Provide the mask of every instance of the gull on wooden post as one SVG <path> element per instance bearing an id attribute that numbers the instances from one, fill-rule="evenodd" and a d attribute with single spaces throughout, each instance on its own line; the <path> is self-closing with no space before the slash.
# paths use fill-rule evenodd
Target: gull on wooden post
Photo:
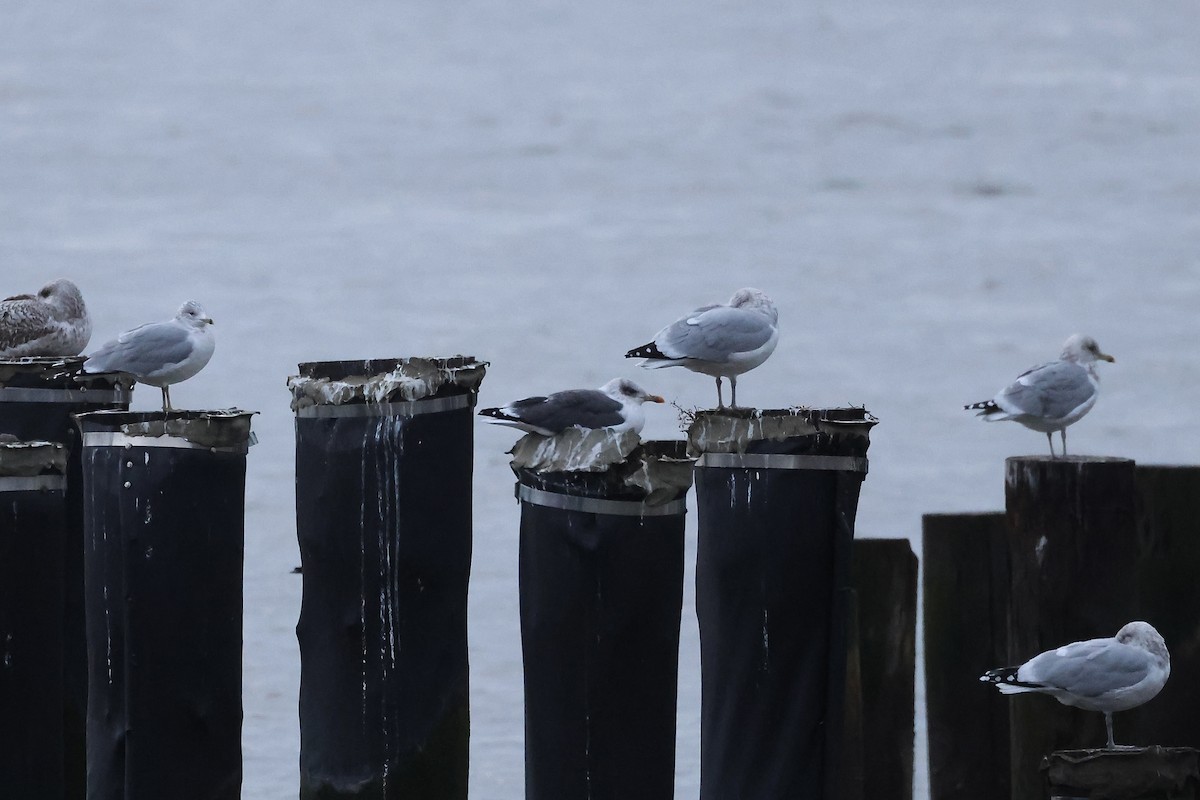
<path id="1" fill-rule="evenodd" d="M 1099 393 L 1099 377 L 1095 369 L 1096 360 L 1115 362 L 1114 357 L 1101 351 L 1094 338 L 1075 333 L 1064 344 L 1060 359 L 1031 368 L 989 400 L 965 405 L 965 409 L 979 411 L 978 415 L 989 421 L 1016 421 L 1029 428 L 1046 434 L 1050 445 L 1051 458 L 1055 457 L 1052 434 L 1059 430 L 1062 441 L 1062 455 L 1066 457 L 1066 428 L 1086 415 L 1095 403 Z"/>
<path id="2" fill-rule="evenodd" d="M 86 346 L 90 339 L 92 327 L 90 317 L 78 287 L 69 279 L 59 279 L 45 285 L 37 294 L 21 294 L 0 301 L 0 359 L 16 359 L 30 357 L 77 356 Z"/>
<path id="3" fill-rule="evenodd" d="M 572 426 L 588 429 L 610 428 L 616 434 L 630 429 L 640 434 L 645 422 L 643 402 L 664 403 L 663 397 L 648 393 L 631 380 L 617 377 L 598 389 L 580 389 L 560 391 L 546 396 L 537 396 L 515 401 L 501 407 L 481 409 L 478 414 L 492 418 L 489 422 L 514 427 L 529 433 L 552 436 Z"/>
<path id="4" fill-rule="evenodd" d="M 715 377 L 718 394 L 718 408 L 724 408 L 722 393 L 722 377 L 728 378 L 731 385 L 731 407 L 736 407 L 736 376 L 760 366 L 775 349 L 778 339 L 778 312 L 772 301 L 765 293 L 753 288 L 744 288 L 737 291 L 728 303 L 704 306 L 680 318 L 657 333 L 652 341 L 627 352 L 626 358 L 643 358 L 639 366 L 650 369 L 678 366 Z"/>
<path id="5" fill-rule="evenodd" d="M 1075 642 L 1041 654 L 1019 666 L 992 670 L 979 677 L 981 681 L 995 684 L 1003 694 L 1038 692 L 1051 695 L 1065 705 L 1102 712 L 1105 716 L 1108 737 L 1107 748 L 1115 748 L 1112 714 L 1141 705 L 1155 697 L 1162 689 L 1170 674 L 1170 658 L 1164 640 L 1153 626 L 1143 621 L 1134 621 L 1123 626 L 1114 637 Z"/>
<path id="6" fill-rule="evenodd" d="M 169 385 L 184 381 L 198 373 L 209 362 L 215 347 L 215 339 L 211 331 L 213 320 L 197 301 L 188 301 L 182 305 L 174 318 L 168 321 L 144 324 L 121 334 L 90 355 L 83 365 L 84 373 L 124 373 L 132 375 L 138 382 L 158 387 L 162 390 L 164 412 L 170 411 Z"/>

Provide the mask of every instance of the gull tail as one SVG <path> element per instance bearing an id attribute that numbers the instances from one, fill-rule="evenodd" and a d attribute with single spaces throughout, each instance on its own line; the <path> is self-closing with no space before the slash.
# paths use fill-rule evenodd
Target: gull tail
<path id="1" fill-rule="evenodd" d="M 638 358 L 663 360 L 671 358 L 662 352 L 654 341 L 629 350 L 625 355 L 626 358 Z"/>
<path id="2" fill-rule="evenodd" d="M 637 366 L 649 369 L 654 369 L 684 365 L 686 360 L 671 357 L 662 352 L 654 341 L 628 351 L 625 355 L 626 358 L 639 358 L 643 359 Z"/>
<path id="3" fill-rule="evenodd" d="M 484 416 L 492 417 L 502 421 L 514 422 L 520 420 L 503 408 L 487 408 L 479 410 L 478 414 Z"/>
<path id="4" fill-rule="evenodd" d="M 989 420 L 1008 419 L 1007 413 L 993 400 L 988 400 L 964 405 L 964 410 L 978 410 L 977 416 L 984 417 Z"/>
<path id="5" fill-rule="evenodd" d="M 990 670 L 980 677 L 980 681 L 996 685 L 998 690 L 1004 694 L 1038 691 L 1045 688 L 1038 684 L 1019 681 L 1017 675 L 1020 667 L 1007 667 Z"/>

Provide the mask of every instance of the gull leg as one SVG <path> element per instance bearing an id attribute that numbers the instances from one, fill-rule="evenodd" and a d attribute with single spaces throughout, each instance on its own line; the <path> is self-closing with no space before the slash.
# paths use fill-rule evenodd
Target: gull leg
<path id="1" fill-rule="evenodd" d="M 1114 749 L 1117 747 L 1114 740 L 1113 729 L 1113 721 L 1111 712 L 1105 712 L 1105 716 L 1107 732 L 1108 735 L 1107 748 Z"/>
<path id="2" fill-rule="evenodd" d="M 164 413 L 171 410 L 169 395 L 169 386 L 163 386 L 161 389 L 163 397 L 163 409 Z"/>
<path id="3" fill-rule="evenodd" d="M 1056 456 L 1053 447 L 1052 432 L 1046 432 L 1050 449 L 1050 455 L 1053 460 Z"/>
<path id="4" fill-rule="evenodd" d="M 1066 451 L 1066 429 L 1065 427 L 1060 431 L 1062 442 L 1062 456 L 1065 458 L 1067 454 Z"/>
<path id="5" fill-rule="evenodd" d="M 736 397 L 736 376 L 730 376 L 729 380 L 731 384 L 731 408 L 737 408 Z"/>
<path id="6" fill-rule="evenodd" d="M 720 375 L 715 378 L 718 392 L 718 409 L 724 408 L 722 393 L 722 381 Z"/>

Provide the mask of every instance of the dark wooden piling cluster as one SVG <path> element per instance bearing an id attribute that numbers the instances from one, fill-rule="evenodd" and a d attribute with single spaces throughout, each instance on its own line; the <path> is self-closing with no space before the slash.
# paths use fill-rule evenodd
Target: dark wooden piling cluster
<path id="1" fill-rule="evenodd" d="M 1010 458 L 1006 465 L 1006 513 L 925 516 L 924 523 L 925 642 L 931 797 L 935 800 L 954 798 L 1034 798 L 1047 796 L 1049 778 L 1038 769 L 1051 752 L 1101 746 L 1106 739 L 1103 714 L 1067 707 L 1043 696 L 1002 697 L 977 681 L 986 669 L 1013 664 L 1072 641 L 1113 635 L 1127 622 L 1143 618 L 1160 630 L 1172 654 L 1172 674 L 1160 696 L 1143 706 L 1115 714 L 1115 733 L 1118 744 L 1193 745 L 1200 741 L 1200 600 L 1195 589 L 1195 576 L 1200 570 L 1200 467 L 1139 467 L 1126 458 Z M 1119 761 L 1116 771 L 1137 770 L 1142 761 Z"/>
<path id="2" fill-rule="evenodd" d="M 84 359 L 32 358 L 0 362 L 0 432 L 24 441 L 45 441 L 63 444 L 67 453 L 64 495 L 65 537 L 62 543 L 62 629 L 63 662 L 61 673 L 63 687 L 59 697 L 62 721 L 61 774 L 66 798 L 82 798 L 85 792 L 86 772 L 87 660 L 84 612 L 82 453 L 73 414 L 109 409 L 127 409 L 132 395 L 131 384 L 123 375 L 85 375 L 80 371 Z"/>
<path id="3" fill-rule="evenodd" d="M 245 458 L 250 441 L 250 414 L 236 411 L 133 414 L 126 411 L 132 389 L 125 376 L 80 374 L 81 359 L 30 359 L 0 363 L 0 433 L 18 442 L 0 444 L 0 492 L 10 492 L 0 516 L 0 567 L 13 572 L 0 580 L 0 641 L 4 641 L 0 676 L 0 796 L 60 800 L 233 799 L 240 796 L 242 558 Z M 35 472 L 11 473 L 13 457 L 49 447 L 61 452 L 59 466 L 34 464 Z"/>

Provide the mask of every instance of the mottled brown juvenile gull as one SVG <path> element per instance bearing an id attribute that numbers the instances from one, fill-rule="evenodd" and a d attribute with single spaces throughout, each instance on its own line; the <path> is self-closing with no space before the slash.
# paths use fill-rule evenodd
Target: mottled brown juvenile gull
<path id="1" fill-rule="evenodd" d="M 1020 666 L 991 670 L 981 676 L 980 681 L 994 683 L 1002 693 L 1040 692 L 1051 695 L 1066 705 L 1104 713 L 1108 736 L 1107 747 L 1115 748 L 1112 714 L 1139 706 L 1158 695 L 1170 675 L 1170 658 L 1164 640 L 1154 627 L 1144 621 L 1127 623 L 1113 638 L 1100 638 L 1072 643 L 1038 655 Z"/>
<path id="2" fill-rule="evenodd" d="M 723 408 L 722 377 L 728 378 L 731 385 L 731 406 L 736 407 L 736 376 L 759 366 L 771 355 L 778 341 L 778 312 L 769 297 L 758 289 L 744 288 L 737 291 L 726 305 L 710 305 L 699 308 L 675 321 L 657 333 L 652 341 L 627 352 L 626 358 L 643 358 L 639 366 L 650 369 L 678 366 L 715 377 L 718 393 L 718 408 Z"/>
<path id="3" fill-rule="evenodd" d="M 1055 457 L 1051 433 L 1059 430 L 1062 441 L 1062 456 L 1066 455 L 1066 428 L 1088 413 L 1098 398 L 1099 378 L 1094 366 L 1097 360 L 1116 361 L 1112 356 L 1101 352 L 1096 341 L 1090 337 L 1076 333 L 1066 340 L 1059 360 L 1034 367 L 1021 374 L 1014 382 L 999 392 L 992 400 L 968 404 L 964 408 L 979 411 L 978 415 L 989 421 L 1016 421 L 1029 428 L 1046 434 L 1050 445 L 1051 458 Z"/>
<path id="4" fill-rule="evenodd" d="M 91 336 L 91 320 L 78 287 L 69 279 L 58 279 L 46 285 L 35 295 L 24 294 L 10 297 L 0 302 L 0 359 L 12 359 L 40 357 L 75 356 L 85 348 Z"/>
<path id="5" fill-rule="evenodd" d="M 663 397 L 649 394 L 629 379 L 616 378 L 597 389 L 564 390 L 545 396 L 532 397 L 512 402 L 502 407 L 481 409 L 478 414 L 494 418 L 487 421 L 518 428 L 526 432 L 549 436 L 555 435 L 572 426 L 589 429 L 609 428 L 618 433 L 629 429 L 639 433 L 646 422 L 642 405 L 646 402 L 663 403 Z"/>
<path id="6" fill-rule="evenodd" d="M 124 333 L 89 356 L 82 369 L 89 373 L 125 373 L 134 376 L 139 382 L 162 389 L 164 411 L 170 410 L 169 386 L 194 376 L 209 362 L 215 347 L 215 340 L 211 330 L 212 320 L 197 301 L 188 301 L 182 305 L 174 319 L 163 322 L 145 324 Z"/>

